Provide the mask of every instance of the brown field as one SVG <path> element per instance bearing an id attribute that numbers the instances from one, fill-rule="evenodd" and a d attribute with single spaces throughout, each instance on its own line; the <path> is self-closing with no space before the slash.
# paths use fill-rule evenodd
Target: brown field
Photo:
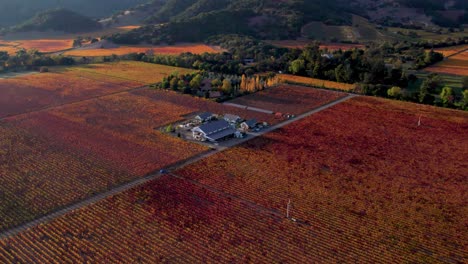
<path id="1" fill-rule="evenodd" d="M 315 43 L 315 41 L 301 40 L 282 40 L 278 41 L 267 41 L 270 43 L 275 46 L 296 49 L 302 49 L 308 45 Z M 361 49 L 365 48 L 365 45 L 357 44 L 334 43 L 329 43 L 327 44 L 322 44 L 320 45 L 320 49 L 327 49 L 331 51 L 336 51 L 340 49 L 346 51 L 346 50 L 350 50 L 356 48 Z"/>
<path id="2" fill-rule="evenodd" d="M 189 52 L 194 54 L 211 53 L 220 53 L 222 50 L 203 44 L 179 44 L 181 45 L 167 46 L 122 46 L 117 48 L 101 49 L 79 49 L 66 52 L 65 55 L 71 56 L 88 57 L 110 56 L 113 55 L 124 55 L 132 53 L 160 54 L 167 55 L 178 55 L 182 53 Z"/>
<path id="3" fill-rule="evenodd" d="M 290 214 L 297 221 L 308 225 L 319 234 L 327 234 L 331 239 L 323 244 L 326 248 L 329 243 L 336 245 L 336 262 L 412 263 L 467 262 L 466 200 L 468 163 L 466 159 L 468 144 L 465 136 L 468 132 L 468 114 L 463 112 L 373 98 L 359 97 L 338 105 L 266 135 L 220 153 L 176 171 L 177 175 L 284 214 L 289 200 L 292 204 Z M 421 126 L 416 125 L 421 115 Z"/>
<path id="4" fill-rule="evenodd" d="M 448 59 L 442 62 L 424 69 L 424 70 L 432 72 L 441 73 L 451 74 L 464 76 L 468 76 L 468 51 L 464 52 L 456 55 L 448 58 Z"/>
<path id="5" fill-rule="evenodd" d="M 278 75 L 277 75 L 282 82 L 293 84 L 303 85 L 316 87 L 323 88 L 333 89 L 345 91 L 351 91 L 357 87 L 353 84 L 340 83 L 331 81 L 323 80 L 314 78 L 285 74 L 280 74 Z"/>
<path id="6" fill-rule="evenodd" d="M 238 104 L 267 110 L 278 113 L 298 115 L 345 96 L 347 94 L 331 91 L 323 90 L 300 86 L 288 85 L 281 85 L 274 87 L 245 96 L 240 97 L 228 102 L 231 103 Z"/>

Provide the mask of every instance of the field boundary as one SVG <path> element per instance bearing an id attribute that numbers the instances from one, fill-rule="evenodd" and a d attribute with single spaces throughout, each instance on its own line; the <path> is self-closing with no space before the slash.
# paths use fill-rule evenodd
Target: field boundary
<path id="1" fill-rule="evenodd" d="M 164 168 L 157 172 L 131 181 L 120 185 L 106 191 L 64 207 L 58 210 L 42 216 L 36 219 L 6 230 L 0 233 L 0 239 L 4 239 L 13 236 L 37 225 L 49 222 L 57 218 L 73 211 L 98 202 L 104 199 L 144 184 L 157 179 L 166 174 L 178 169 L 196 162 L 230 148 L 268 133 L 314 114 L 322 111 L 348 100 L 357 96 L 353 94 L 348 94 L 346 96 L 318 107 L 296 117 L 270 127 L 258 133 L 252 133 L 253 136 L 239 141 L 232 145 L 214 148 L 203 153 L 201 153 L 185 160 L 180 161 L 173 164 L 164 169 Z"/>

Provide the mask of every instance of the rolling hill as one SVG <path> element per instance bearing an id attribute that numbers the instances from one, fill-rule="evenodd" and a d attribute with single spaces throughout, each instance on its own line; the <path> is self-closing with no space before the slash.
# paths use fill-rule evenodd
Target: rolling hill
<path id="1" fill-rule="evenodd" d="M 127 14 L 135 16 L 139 15 L 140 21 L 148 25 L 127 34 L 113 35 L 113 40 L 123 43 L 135 43 L 143 41 L 150 43 L 189 41 L 199 41 L 218 34 L 244 34 L 264 39 L 291 39 L 302 37 L 328 40 L 333 39 L 351 41 L 361 40 L 394 39 L 394 34 L 387 34 L 378 29 L 380 25 L 403 27 L 415 29 L 431 29 L 438 28 L 437 24 L 444 26 L 460 25 L 466 22 L 466 3 L 461 0 L 453 0 L 447 5 L 446 1 L 432 0 L 426 5 L 419 0 L 381 0 L 377 1 L 363 0 L 310 0 L 265 0 L 261 1 L 249 0 L 154 0 L 145 5 L 134 8 Z M 142 10 L 152 10 L 148 16 L 142 17 Z M 326 36 L 322 37 L 324 31 Z"/>
<path id="2" fill-rule="evenodd" d="M 93 18 L 99 18 L 109 16 L 117 11 L 129 8 L 148 1 L 149 0 L 121 0 L 117 1 L 113 0 L 102 0 L 98 1 L 90 0 L 43 0 L 39 1 L 35 0 L 0 0 L 0 27 L 7 27 L 15 25 L 30 18 L 36 14 L 36 13 L 55 8 L 65 8 Z"/>
<path id="3" fill-rule="evenodd" d="M 39 13 L 32 18 L 10 29 L 11 32 L 42 31 L 56 31 L 68 33 L 87 32 L 97 30 L 101 28 L 101 24 L 89 18 L 69 10 L 65 9 L 54 9 Z"/>

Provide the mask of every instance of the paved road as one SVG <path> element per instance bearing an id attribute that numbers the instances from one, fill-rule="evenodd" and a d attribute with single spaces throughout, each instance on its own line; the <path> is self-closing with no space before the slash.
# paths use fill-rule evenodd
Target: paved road
<path id="1" fill-rule="evenodd" d="M 98 202 L 106 198 L 144 184 L 155 179 L 160 178 L 163 174 L 159 172 L 134 180 L 116 187 L 108 191 L 93 196 L 81 201 L 62 208 L 29 222 L 0 233 L 0 239 L 13 236 L 19 233 L 37 225 L 51 221 L 70 212 L 78 209 Z M 258 133 L 252 133 L 253 137 L 249 137 L 241 140 L 235 141 L 235 144 L 228 146 L 221 146 L 183 161 L 175 164 L 165 169 L 171 175 L 175 177 L 180 177 L 170 172 L 191 164 L 229 148 L 282 127 L 334 106 L 358 95 L 348 94 L 346 97 L 339 99 L 298 116 L 294 118 L 268 128 Z M 267 210 L 280 218 L 280 213 L 261 207 L 263 211 Z M 260 206 L 249 201 L 249 206 L 256 207 Z M 222 192 L 209 187 L 211 191 Z M 224 195 L 228 195 L 225 192 Z"/>

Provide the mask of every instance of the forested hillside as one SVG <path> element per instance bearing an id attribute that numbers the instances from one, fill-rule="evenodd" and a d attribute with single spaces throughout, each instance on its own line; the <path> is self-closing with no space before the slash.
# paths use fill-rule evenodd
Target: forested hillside
<path id="1" fill-rule="evenodd" d="M 433 28 L 438 26 L 453 27 L 466 23 L 467 14 L 465 1 L 459 0 L 447 2 L 438 0 L 425 1 L 413 0 L 375 1 L 355 0 L 264 0 L 160 0 L 150 2 L 142 8 L 147 9 L 153 5 L 157 6 L 152 14 L 141 20 L 149 25 L 135 31 L 122 35 L 112 36 L 115 41 L 123 43 L 135 43 L 143 41 L 151 43 L 186 41 L 201 41 L 208 37 L 219 34 L 245 34 L 264 39 L 292 39 L 302 36 L 303 29 L 311 22 L 319 22 L 323 25 L 344 26 L 354 26 L 352 16 L 357 15 L 369 20 L 371 26 L 375 28 L 379 25 L 415 28 Z"/>
<path id="2" fill-rule="evenodd" d="M 10 29 L 10 31 L 16 32 L 35 31 L 57 31 L 69 33 L 86 32 L 97 30 L 101 28 L 101 24 L 87 17 L 66 9 L 55 9 L 42 12 L 36 15 L 32 18 Z"/>
<path id="3" fill-rule="evenodd" d="M 93 0 L 16 0 L 0 0 L 0 26 L 10 26 L 15 25 L 32 17 L 39 12 L 55 8 L 66 8 L 84 15 L 95 18 L 108 16 L 117 11 L 135 6 L 139 4 L 147 2 L 149 0 L 101 0 L 97 1 Z"/>

